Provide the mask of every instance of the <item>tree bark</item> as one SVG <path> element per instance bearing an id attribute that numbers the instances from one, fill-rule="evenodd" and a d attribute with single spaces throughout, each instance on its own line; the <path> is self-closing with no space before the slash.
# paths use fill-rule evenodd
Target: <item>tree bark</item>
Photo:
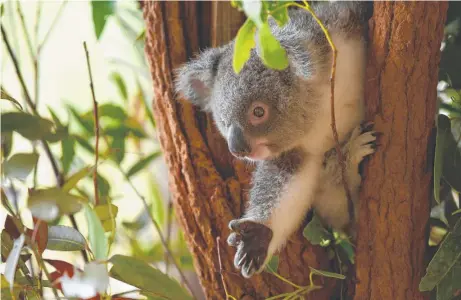
<path id="1" fill-rule="evenodd" d="M 375 20 L 371 30 L 370 64 L 367 96 L 369 119 L 375 117 L 376 129 L 384 133 L 380 140 L 381 146 L 366 168 L 366 179 L 361 200 L 357 262 L 357 273 L 359 282 L 356 286 L 356 299 L 421 299 L 417 287 L 424 270 L 423 258 L 426 241 L 426 225 L 429 213 L 429 186 L 432 168 L 426 162 L 428 155 L 426 151 L 436 111 L 435 102 L 440 43 L 447 3 L 409 3 L 375 2 Z M 176 96 L 173 91 L 174 70 L 203 48 L 222 44 L 233 38 L 245 18 L 227 2 L 180 1 L 147 1 L 142 4 L 146 23 L 146 50 L 154 85 L 154 113 L 158 126 L 158 134 L 169 170 L 169 184 L 180 225 L 184 231 L 187 244 L 194 258 L 194 264 L 207 299 L 226 299 L 219 271 L 217 247 L 220 247 L 224 271 L 223 275 L 229 294 L 238 299 L 260 299 L 295 290 L 290 285 L 265 272 L 246 281 L 233 267 L 232 262 L 235 251 L 224 242 L 229 234 L 228 222 L 242 215 L 248 191 L 251 168 L 232 158 L 223 139 L 219 135 L 210 117 Z M 307 285 L 309 281 L 309 266 L 326 270 L 332 268 L 324 249 L 311 246 L 302 236 L 300 228 L 281 252 L 278 273 L 298 285 Z M 337 281 L 319 280 L 324 288 L 309 295 L 309 299 L 329 299 L 338 292 L 333 288 Z M 216 241 L 217 236 L 222 238 L 219 246 Z"/>
<path id="2" fill-rule="evenodd" d="M 441 44 L 448 2 L 391 2 L 375 2 L 373 22 L 370 29 L 371 42 L 369 47 L 368 80 L 366 96 L 368 117 L 375 120 L 375 129 L 383 134 L 379 139 L 379 149 L 371 158 L 365 169 L 365 176 L 360 203 L 358 240 L 357 249 L 357 280 L 355 299 L 426 299 L 428 295 L 421 294 L 418 290 L 419 281 L 425 272 L 425 263 L 424 259 L 427 242 L 431 190 L 432 162 L 434 139 L 433 131 L 436 112 L 436 91 Z"/>
<path id="3" fill-rule="evenodd" d="M 226 42 L 234 36 L 245 19 L 243 15 L 230 6 L 230 2 L 174 1 L 150 1 L 143 3 L 144 17 L 146 21 L 146 51 L 151 70 L 154 87 L 154 114 L 157 122 L 159 138 L 169 170 L 169 184 L 180 225 L 185 233 L 185 239 L 194 258 L 194 264 L 207 299 L 226 299 L 219 271 L 216 237 L 221 237 L 220 249 L 224 270 L 223 274 L 229 293 L 238 299 L 263 299 L 267 297 L 294 290 L 290 285 L 268 273 L 246 280 L 234 269 L 232 263 L 235 250 L 227 245 L 226 240 L 229 234 L 228 221 L 240 217 L 243 212 L 248 189 L 251 169 L 239 161 L 233 159 L 229 153 L 225 142 L 219 135 L 210 118 L 186 102 L 176 98 L 173 91 L 174 70 L 201 49 Z M 309 245 L 298 230 L 280 255 L 279 274 L 299 285 L 307 285 L 309 281 L 309 266 L 322 269 L 330 269 L 329 261 L 323 249 Z M 311 294 L 314 299 L 324 299 L 332 293 L 331 289 L 323 289 Z M 329 287 L 330 281 L 319 280 L 319 284 Z"/>

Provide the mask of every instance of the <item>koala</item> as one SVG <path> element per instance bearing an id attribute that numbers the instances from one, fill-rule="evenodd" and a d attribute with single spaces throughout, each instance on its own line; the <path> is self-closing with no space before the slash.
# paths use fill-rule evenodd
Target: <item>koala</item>
<path id="1" fill-rule="evenodd" d="M 283 70 L 274 70 L 265 66 L 260 56 L 260 44 L 253 49 L 250 57 L 239 74 L 235 73 L 232 67 L 234 40 L 221 47 L 207 49 L 177 70 L 176 89 L 184 98 L 210 113 L 221 135 L 226 139 L 229 150 L 235 157 L 254 163 L 256 167 L 253 174 L 248 206 L 241 218 L 230 221 L 229 226 L 232 232 L 228 238 L 228 244 L 237 248 L 233 263 L 246 279 L 262 271 L 272 255 L 282 247 L 303 222 L 309 210 L 313 209 L 325 225 L 339 231 L 345 231 L 352 222 L 348 208 L 348 201 L 342 181 L 342 175 L 335 148 L 336 144 L 331 130 L 330 74 L 332 62 L 331 48 L 320 27 L 307 11 L 293 8 L 289 13 L 289 21 L 281 28 L 273 19 L 269 20 L 272 33 L 286 51 L 290 66 Z M 368 2 L 320 2 L 311 6 L 327 28 L 337 49 L 337 59 L 335 85 L 335 118 L 339 140 L 346 162 L 348 186 L 356 204 L 361 180 L 359 165 L 363 158 L 375 152 L 376 134 L 369 125 L 364 126 L 364 93 L 366 58 L 366 31 L 370 8 Z"/>

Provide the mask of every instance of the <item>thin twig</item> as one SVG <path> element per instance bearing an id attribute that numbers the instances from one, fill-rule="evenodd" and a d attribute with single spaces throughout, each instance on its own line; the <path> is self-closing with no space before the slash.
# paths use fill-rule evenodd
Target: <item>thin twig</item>
<path id="1" fill-rule="evenodd" d="M 176 268 L 177 269 L 182 281 L 187 287 L 190 291 L 192 295 L 195 299 L 198 299 L 194 294 L 191 284 L 189 283 L 171 251 L 169 248 L 167 243 L 162 233 L 159 225 L 155 219 L 150 211 L 147 203 L 145 199 L 134 185 L 131 180 L 128 176 L 126 172 L 122 169 L 120 165 L 116 164 L 117 167 L 138 197 L 141 199 L 145 209 L 160 239 L 162 245 Z"/>
<path id="2" fill-rule="evenodd" d="M 45 35 L 41 43 L 38 44 L 37 48 L 37 52 L 40 53 L 43 46 L 44 46 L 56 24 L 60 17 L 65 6 L 68 2 L 68 0 L 66 0 L 62 2 L 54 19 L 53 20 L 51 25 L 49 29 Z"/>
<path id="3" fill-rule="evenodd" d="M 94 198 L 95 200 L 95 205 L 99 205 L 99 197 L 97 175 L 97 170 L 99 155 L 99 125 L 98 108 L 98 104 L 96 99 L 93 80 L 89 55 L 86 42 L 83 42 L 85 52 L 88 71 L 90 82 L 90 86 L 93 102 L 93 107 L 94 127 L 94 131 L 96 139 L 95 146 L 95 162 L 93 172 Z"/>
<path id="4" fill-rule="evenodd" d="M 17 1 L 16 5 L 17 11 L 22 29 L 23 29 L 26 41 L 27 47 L 28 50 L 32 59 L 33 59 L 35 55 L 33 50 L 31 38 L 27 29 L 27 28 L 23 12 L 22 11 L 20 1 Z"/>
<path id="5" fill-rule="evenodd" d="M 17 77 L 23 90 L 26 102 L 32 111 L 34 115 L 39 117 L 39 114 L 34 103 L 31 98 L 20 69 L 18 61 L 13 51 L 7 35 L 5 30 L 3 24 L 0 24 L 1 31 L 3 40 L 4 40 L 8 53 L 13 63 Z M 56 178 L 58 186 L 62 187 L 64 183 L 64 177 L 60 172 L 56 161 L 47 142 L 45 140 L 41 140 L 46 154 L 49 160 Z M 73 215 L 69 215 L 72 224 L 75 229 L 78 230 L 77 224 Z M 82 254 L 85 262 L 88 262 L 88 258 L 86 252 L 82 249 Z"/>
<path id="6" fill-rule="evenodd" d="M 219 267 L 219 271 L 221 279 L 225 293 L 226 296 L 226 300 L 229 299 L 236 299 L 228 293 L 227 286 L 224 279 L 223 272 L 222 262 L 221 258 L 220 245 L 220 236 L 219 236 L 216 238 L 217 246 L 218 261 Z"/>
<path id="7" fill-rule="evenodd" d="M 39 60 L 40 54 L 38 46 L 40 20 L 42 3 L 41 1 L 38 1 L 36 5 L 37 5 L 36 10 L 36 19 L 34 31 L 35 47 L 35 56 L 33 57 L 34 71 L 34 98 L 36 106 L 38 106 L 39 100 Z"/>
<path id="8" fill-rule="evenodd" d="M 167 229 L 166 238 L 166 243 L 169 248 L 171 236 L 172 220 L 172 210 L 173 208 L 171 199 L 169 197 L 167 212 L 167 226 L 166 231 Z M 169 258 L 166 252 L 165 253 L 165 273 L 168 274 L 169 270 L 170 263 L 169 262 Z"/>

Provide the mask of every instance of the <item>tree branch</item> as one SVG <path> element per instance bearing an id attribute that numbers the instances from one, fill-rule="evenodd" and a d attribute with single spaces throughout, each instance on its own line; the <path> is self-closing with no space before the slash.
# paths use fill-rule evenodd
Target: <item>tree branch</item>
<path id="1" fill-rule="evenodd" d="M 90 86 L 93 102 L 93 107 L 94 127 L 94 131 L 96 139 L 95 144 L 95 165 L 93 171 L 93 181 L 94 189 L 95 205 L 98 205 L 99 201 L 99 194 L 97 176 L 97 170 L 99 154 L 99 125 L 98 108 L 98 104 L 96 99 L 93 80 L 89 55 L 86 42 L 83 43 L 85 52 L 87 65 L 89 76 L 90 82 Z"/>

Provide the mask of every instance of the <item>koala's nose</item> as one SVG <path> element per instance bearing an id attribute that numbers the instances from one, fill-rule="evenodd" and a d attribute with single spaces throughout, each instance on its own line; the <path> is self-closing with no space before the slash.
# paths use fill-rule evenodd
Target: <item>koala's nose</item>
<path id="1" fill-rule="evenodd" d="M 228 138 L 228 143 L 229 151 L 235 156 L 239 157 L 244 156 L 250 153 L 251 152 L 251 148 L 246 140 L 244 136 L 243 131 L 240 127 L 235 125 L 231 125 L 229 129 Z"/>

